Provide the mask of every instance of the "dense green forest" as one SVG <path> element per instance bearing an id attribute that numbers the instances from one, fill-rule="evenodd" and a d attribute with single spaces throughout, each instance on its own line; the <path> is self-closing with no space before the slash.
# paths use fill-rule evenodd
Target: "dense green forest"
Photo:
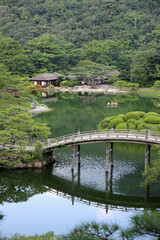
<path id="1" fill-rule="evenodd" d="M 160 79 L 160 15 L 159 17 L 160 7 L 159 0 L 76 0 L 0 0 L 0 61 L 7 68 L 9 72 L 23 76 L 31 76 L 37 73 L 58 71 L 63 73 L 67 70 L 71 70 L 81 60 L 88 60 L 108 66 L 113 66 L 121 72 L 120 79 L 139 83 L 142 86 L 152 86 L 155 81 Z"/>

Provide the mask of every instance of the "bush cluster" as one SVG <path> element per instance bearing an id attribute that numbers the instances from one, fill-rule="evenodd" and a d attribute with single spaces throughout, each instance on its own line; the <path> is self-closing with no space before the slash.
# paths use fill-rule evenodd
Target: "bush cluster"
<path id="1" fill-rule="evenodd" d="M 135 111 L 133 112 L 129 112 L 125 114 L 120 114 L 116 116 L 108 117 L 105 118 L 99 125 L 101 129 L 107 129 L 107 128 L 111 129 L 112 127 L 115 129 L 138 129 L 136 130 L 150 129 L 154 131 L 160 131 L 160 116 L 158 113 L 154 112 L 150 112 L 146 113 L 142 111 Z"/>

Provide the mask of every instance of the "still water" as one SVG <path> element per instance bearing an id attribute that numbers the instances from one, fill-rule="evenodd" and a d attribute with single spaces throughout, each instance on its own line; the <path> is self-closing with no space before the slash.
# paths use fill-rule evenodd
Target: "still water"
<path id="1" fill-rule="evenodd" d="M 28 235 L 42 234 L 52 230 L 57 234 L 66 234 L 74 227 L 82 222 L 93 221 L 111 223 L 109 222 L 118 223 L 122 226 L 127 226 L 133 214 L 144 211 L 144 209 L 151 209 L 160 208 L 160 186 L 157 184 L 150 187 L 148 199 L 144 193 L 144 189 L 139 187 L 142 180 L 141 174 L 144 169 L 144 145 L 134 144 L 114 143 L 114 165 L 113 169 L 109 168 L 108 177 L 105 173 L 105 143 L 89 144 L 81 145 L 81 165 L 80 169 L 76 163 L 74 172 L 71 171 L 71 148 L 69 147 L 59 149 L 54 151 L 55 160 L 55 164 L 49 166 L 42 170 L 21 170 L 11 171 L 1 170 L 0 187 L 0 210 L 3 217 L 0 223 L 0 234 L 9 236 L 16 233 Z M 36 117 L 38 122 L 47 122 L 51 128 L 52 136 L 58 136 L 75 132 L 79 129 L 82 131 L 96 129 L 100 121 L 105 117 L 136 110 L 160 112 L 160 109 L 156 107 L 157 103 L 155 100 L 133 95 L 109 95 L 103 96 L 99 95 L 83 96 L 65 94 L 61 94 L 50 99 L 44 99 L 45 103 L 53 110 L 50 112 L 41 114 Z M 118 102 L 117 108 L 107 108 L 107 101 Z M 151 146 L 151 161 L 157 157 L 155 147 Z"/>

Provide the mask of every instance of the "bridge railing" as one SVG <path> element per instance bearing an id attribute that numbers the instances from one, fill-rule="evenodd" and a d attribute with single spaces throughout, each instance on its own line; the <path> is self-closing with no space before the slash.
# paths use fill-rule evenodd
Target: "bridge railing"
<path id="1" fill-rule="evenodd" d="M 57 143 L 62 141 L 66 141 L 70 139 L 75 140 L 75 138 L 79 137 L 83 138 L 84 136 L 99 135 L 113 136 L 113 134 L 117 134 L 117 138 L 119 134 L 120 135 L 123 135 L 124 133 L 124 137 L 126 137 L 130 135 L 134 135 L 138 137 L 143 136 L 143 137 L 146 136 L 146 138 L 151 137 L 160 137 L 160 133 L 159 132 L 155 132 L 148 130 L 142 130 L 118 129 L 108 129 L 104 131 L 96 130 L 85 131 L 81 132 L 79 131 L 76 133 L 66 135 L 48 139 L 48 142 L 44 143 L 44 145 L 52 144 L 53 143 L 57 142 Z"/>

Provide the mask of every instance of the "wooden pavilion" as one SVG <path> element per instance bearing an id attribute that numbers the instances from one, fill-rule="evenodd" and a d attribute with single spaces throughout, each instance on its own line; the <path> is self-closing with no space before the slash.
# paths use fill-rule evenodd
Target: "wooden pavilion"
<path id="1" fill-rule="evenodd" d="M 58 78 L 59 77 L 63 77 L 65 76 L 56 72 L 52 73 L 47 73 L 41 74 L 37 76 L 30 78 L 29 81 L 32 81 L 34 85 L 42 85 L 40 86 L 46 87 L 50 85 L 54 85 L 55 87 L 56 83 L 56 82 Z"/>

